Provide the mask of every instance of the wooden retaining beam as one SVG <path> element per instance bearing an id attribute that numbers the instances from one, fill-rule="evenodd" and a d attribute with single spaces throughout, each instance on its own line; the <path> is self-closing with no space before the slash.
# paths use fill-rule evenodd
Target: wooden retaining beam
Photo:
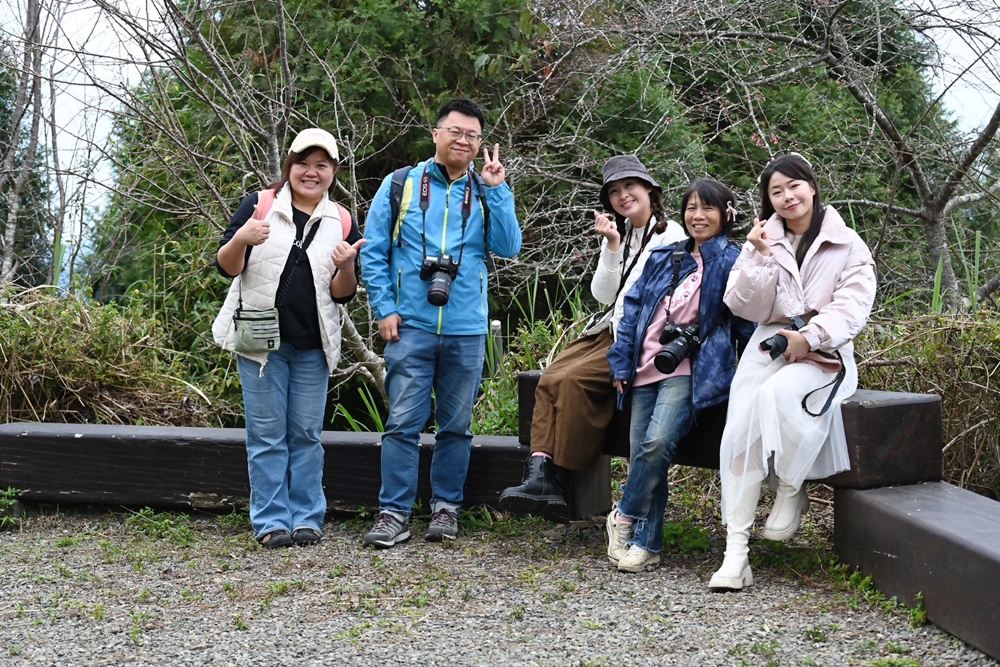
<path id="1" fill-rule="evenodd" d="M 839 559 L 869 575 L 878 590 L 913 608 L 922 603 L 931 622 L 994 658 L 1000 659 L 1000 503 L 944 482 L 933 482 L 898 487 L 863 490 L 839 488 L 835 490 L 835 551 Z"/>
<path id="2" fill-rule="evenodd" d="M 22 499 L 40 502 L 68 502 L 173 508 L 222 508 L 244 506 L 250 494 L 244 429 L 24 423 L 0 424 L 0 488 L 12 487 L 23 491 Z M 380 483 L 381 433 L 323 432 L 325 456 L 324 485 L 330 510 L 377 508 Z M 524 453 L 516 438 L 475 436 L 465 492 L 467 505 L 485 504 L 496 508 L 499 493 L 522 475 Z M 430 496 L 429 474 L 433 435 L 421 437 L 418 496 L 427 508 Z"/>

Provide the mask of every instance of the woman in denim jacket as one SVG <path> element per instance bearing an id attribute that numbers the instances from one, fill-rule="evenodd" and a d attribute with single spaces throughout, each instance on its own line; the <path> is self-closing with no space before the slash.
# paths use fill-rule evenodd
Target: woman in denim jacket
<path id="1" fill-rule="evenodd" d="M 689 240 L 653 250 L 638 281 L 627 294 L 617 336 L 608 356 L 620 410 L 626 394 L 631 393 L 630 473 L 620 504 L 607 516 L 608 558 L 623 572 L 641 572 L 659 565 L 663 530 L 663 518 L 668 495 L 667 474 L 680 440 L 686 435 L 700 411 L 727 400 L 737 358 L 751 335 L 754 325 L 733 316 L 722 300 L 727 278 L 739 254 L 739 246 L 727 239 L 735 218 L 735 196 L 718 181 L 702 179 L 689 184 L 680 206 Z"/>

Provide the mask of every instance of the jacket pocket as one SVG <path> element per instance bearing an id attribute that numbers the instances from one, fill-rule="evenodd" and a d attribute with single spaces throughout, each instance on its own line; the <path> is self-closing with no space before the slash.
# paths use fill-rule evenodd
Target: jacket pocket
<path id="1" fill-rule="evenodd" d="M 483 273 L 481 270 L 479 273 L 480 299 L 480 308 L 484 315 L 488 315 L 488 301 L 485 278 Z"/>

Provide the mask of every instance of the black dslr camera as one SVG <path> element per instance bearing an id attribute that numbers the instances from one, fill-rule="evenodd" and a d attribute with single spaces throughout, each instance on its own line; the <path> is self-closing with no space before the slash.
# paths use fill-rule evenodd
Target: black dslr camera
<path id="1" fill-rule="evenodd" d="M 449 300 L 452 282 L 457 273 L 460 263 L 447 254 L 437 257 L 425 257 L 421 266 L 420 278 L 425 281 L 430 281 L 428 296 L 428 301 L 434 306 L 444 306 Z"/>
<path id="2" fill-rule="evenodd" d="M 693 325 L 682 328 L 668 321 L 658 341 L 665 346 L 654 358 L 654 364 L 657 370 L 668 375 L 674 372 L 678 366 L 684 359 L 698 351 L 701 343 L 697 327 Z"/>
<path id="3" fill-rule="evenodd" d="M 777 333 L 760 343 L 759 348 L 762 352 L 769 352 L 772 360 L 775 359 L 786 351 L 788 343 L 787 337 L 779 333 Z M 783 328 L 791 331 L 797 331 L 805 326 L 805 323 L 800 316 L 793 316 L 788 326 Z"/>

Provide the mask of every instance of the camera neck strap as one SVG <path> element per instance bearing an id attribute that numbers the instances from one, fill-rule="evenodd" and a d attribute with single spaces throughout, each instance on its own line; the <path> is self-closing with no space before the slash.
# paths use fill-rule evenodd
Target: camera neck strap
<path id="1" fill-rule="evenodd" d="M 652 226 L 650 221 L 644 228 L 639 250 L 629 265 L 628 260 L 631 250 L 631 246 L 635 228 L 630 224 L 623 243 L 624 243 L 622 264 L 626 267 L 622 274 L 616 294 L 616 299 L 623 289 L 629 276 L 634 269 L 652 236 L 651 230 Z"/>
<path id="2" fill-rule="evenodd" d="M 813 417 L 818 417 L 825 413 L 831 406 L 832 402 L 840 387 L 846 374 L 846 369 L 843 363 L 842 357 L 838 349 L 835 354 L 837 359 L 841 360 L 841 366 L 834 379 L 830 382 L 810 392 L 804 396 L 801 402 L 802 409 L 808 414 Z M 807 406 L 807 402 L 810 397 L 817 392 L 832 386 L 832 388 L 824 405 L 818 413 L 813 413 Z M 834 358 L 834 355 L 819 353 L 831 358 Z"/>
<path id="3" fill-rule="evenodd" d="M 429 163 L 423 169 L 420 183 L 419 204 L 422 214 L 422 239 L 423 255 L 427 258 L 426 223 L 426 214 L 429 208 L 431 193 L 431 176 L 428 169 Z M 458 257 L 458 265 L 461 265 L 465 242 L 465 234 L 469 218 L 471 217 L 473 193 L 472 188 L 473 175 L 470 167 L 465 185 L 461 213 L 462 219 L 460 247 Z"/>
<path id="4" fill-rule="evenodd" d="M 670 314 L 672 297 L 679 284 L 680 278 L 680 271 L 685 253 L 684 247 L 687 243 L 678 242 L 673 251 L 671 257 L 673 272 L 670 290 L 666 298 L 666 321 L 670 322 Z"/>

